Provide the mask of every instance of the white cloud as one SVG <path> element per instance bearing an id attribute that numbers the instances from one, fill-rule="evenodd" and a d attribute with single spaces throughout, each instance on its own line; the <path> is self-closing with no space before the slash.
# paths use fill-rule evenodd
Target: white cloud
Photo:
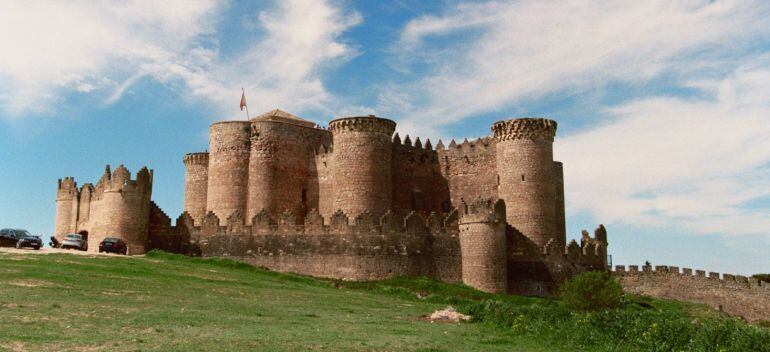
<path id="1" fill-rule="evenodd" d="M 557 143 L 557 157 L 565 162 L 565 179 L 570 211 L 589 211 L 602 221 L 640 225 L 677 226 L 699 233 L 770 235 L 770 209 L 762 206 L 747 206 L 747 203 L 770 197 L 770 103 L 766 92 L 770 91 L 770 60 L 763 59 L 760 63 L 740 68 L 726 78 L 700 82 L 695 85 L 705 93 L 706 99 L 650 97 L 613 107 L 608 113 L 613 118 L 613 122 L 562 138 Z"/>
<path id="2" fill-rule="evenodd" d="M 770 3 L 762 1 L 632 1 L 607 2 L 587 1 L 525 1 L 458 4 L 439 16 L 426 16 L 413 20 L 406 25 L 396 49 L 402 65 L 416 67 L 412 74 L 420 75 L 424 65 L 428 72 L 415 82 L 385 89 L 388 96 L 390 90 L 409 94 L 416 111 L 405 111 L 385 100 L 380 103 L 380 110 L 393 111 L 392 115 L 409 115 L 413 124 L 434 127 L 448 124 L 476 114 L 508 108 L 529 98 L 536 98 L 554 92 L 591 90 L 612 82 L 643 82 L 663 73 L 675 73 L 711 69 L 715 62 L 734 60 L 736 53 L 744 53 L 752 41 L 770 36 Z"/>
<path id="3" fill-rule="evenodd" d="M 50 111 L 62 95 L 73 91 L 90 92 L 97 88 L 105 88 L 106 78 L 122 79 L 149 62 L 168 59 L 196 44 L 195 39 L 209 32 L 213 23 L 208 17 L 217 5 L 214 1 L 189 2 L 181 0 L 161 3 L 146 1 L 104 3 L 87 1 L 56 2 L 52 1 L 0 1 L 0 47 L 4 49 L 0 61 L 0 107 L 14 117 L 24 116 L 28 112 Z"/>
<path id="4" fill-rule="evenodd" d="M 641 88 L 653 80 L 665 78 L 667 87 L 688 89 L 687 93 L 653 96 L 641 89 L 630 90 L 633 99 L 608 108 L 598 106 L 600 126 L 584 126 L 575 134 L 557 139 L 557 158 L 565 162 L 565 178 L 569 213 L 586 212 L 603 222 L 685 229 L 697 233 L 770 235 L 770 209 L 766 204 L 770 198 L 770 88 L 770 59 L 761 56 L 770 38 L 770 3 L 763 1 L 679 1 L 657 0 L 649 1 L 529 1 L 458 3 L 439 15 L 429 15 L 408 22 L 395 49 L 398 69 L 416 78 L 415 82 L 383 86 L 378 109 L 394 116 L 407 116 L 398 122 L 402 130 L 435 137 L 444 127 L 479 114 L 514 110 L 516 106 L 553 94 L 587 97 L 601 96 L 609 83 Z M 555 116 L 563 122 L 569 116 Z"/>
<path id="5" fill-rule="evenodd" d="M 277 1 L 272 8 L 252 15 L 260 27 L 250 29 L 258 34 L 242 36 L 255 43 L 244 43 L 236 54 L 225 56 L 218 49 L 216 30 L 226 5 L 218 0 L 191 1 L 119 1 L 107 2 L 75 1 L 30 1 L 24 3 L 0 0 L 0 47 L 4 48 L 0 61 L 0 107 L 10 118 L 26 116 L 30 113 L 52 113 L 56 103 L 72 92 L 104 95 L 105 104 L 113 103 L 142 78 L 151 78 L 178 88 L 181 94 L 190 99 L 207 101 L 227 116 L 236 117 L 240 87 L 246 86 L 251 107 L 255 112 L 278 106 L 288 109 L 324 109 L 331 98 L 324 88 L 320 76 L 325 67 L 355 55 L 355 51 L 337 39 L 344 31 L 360 22 L 360 15 L 347 13 L 325 1 Z"/>

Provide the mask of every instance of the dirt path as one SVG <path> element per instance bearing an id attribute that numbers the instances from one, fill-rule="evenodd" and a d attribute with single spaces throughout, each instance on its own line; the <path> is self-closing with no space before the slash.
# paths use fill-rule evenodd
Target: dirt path
<path id="1" fill-rule="evenodd" d="M 39 250 L 34 250 L 30 248 L 18 249 L 11 247 L 0 247 L 0 253 L 27 254 L 40 254 L 63 253 L 75 255 L 90 256 L 111 256 L 132 257 L 136 256 L 128 256 L 120 255 L 112 253 L 102 253 L 87 251 L 71 250 L 67 249 L 53 248 L 42 248 Z M 137 256 L 143 256 L 142 254 Z"/>

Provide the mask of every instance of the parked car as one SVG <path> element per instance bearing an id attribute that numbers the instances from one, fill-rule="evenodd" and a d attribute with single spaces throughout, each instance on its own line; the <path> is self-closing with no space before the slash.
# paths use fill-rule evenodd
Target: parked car
<path id="1" fill-rule="evenodd" d="M 0 229 L 0 246 L 6 246 L 20 248 L 27 247 L 31 247 L 37 250 L 43 245 L 42 240 L 38 237 L 33 235 L 26 230 L 22 229 L 7 229 Z"/>
<path id="2" fill-rule="evenodd" d="M 28 247 L 38 251 L 43 245 L 43 242 L 41 238 L 37 236 L 31 235 L 28 231 L 24 230 L 16 230 L 17 237 L 18 239 L 15 246 L 17 249 L 26 248 Z"/>
<path id="3" fill-rule="evenodd" d="M 76 234 L 72 233 L 74 234 L 69 234 L 65 235 L 64 239 L 61 244 L 61 248 L 66 249 L 76 249 L 84 251 L 88 249 L 87 241 L 82 237 L 84 236 L 80 234 Z"/>
<path id="4" fill-rule="evenodd" d="M 126 242 L 119 238 L 107 237 L 99 245 L 99 253 L 104 252 L 121 254 L 126 255 L 127 253 L 127 246 Z"/>
<path id="5" fill-rule="evenodd" d="M 7 247 L 11 246 L 15 246 L 16 243 L 18 239 L 17 238 L 14 230 L 12 229 L 1 229 L 0 232 L 0 246 Z"/>

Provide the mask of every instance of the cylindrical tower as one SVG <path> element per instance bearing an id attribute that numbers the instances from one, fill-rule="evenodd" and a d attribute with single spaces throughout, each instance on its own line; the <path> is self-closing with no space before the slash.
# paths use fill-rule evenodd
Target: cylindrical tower
<path id="1" fill-rule="evenodd" d="M 128 247 L 128 254 L 145 254 L 148 238 L 148 226 L 150 211 L 150 203 L 152 188 L 152 172 L 146 168 L 142 168 L 136 175 L 136 180 L 132 180 L 130 173 L 124 166 L 121 165 L 115 169 L 110 179 L 103 179 L 97 187 L 104 189 L 98 201 L 93 202 L 92 206 L 99 216 L 91 220 L 91 225 L 88 237 L 88 250 L 92 252 L 98 251 L 98 244 L 107 237 L 117 237 L 123 239 Z"/>
<path id="2" fill-rule="evenodd" d="M 336 119 L 330 122 L 329 126 L 332 132 L 333 141 L 334 187 L 334 208 L 343 210 L 351 219 L 366 210 L 378 216 L 391 208 L 391 157 L 392 151 L 391 138 L 396 126 L 395 122 L 371 115 L 363 117 L 349 117 Z"/>
<path id="3" fill-rule="evenodd" d="M 301 174 L 283 175 L 280 171 L 283 163 L 292 163 L 297 158 L 307 153 L 296 153 L 287 156 L 283 143 L 290 144 L 289 138 L 283 138 L 284 129 L 292 128 L 279 122 L 269 121 L 252 121 L 251 150 L 249 157 L 248 183 L 249 184 L 246 217 L 246 222 L 250 223 L 253 217 L 264 209 L 273 214 L 280 214 L 287 209 L 294 210 L 290 207 L 277 201 L 277 195 L 288 188 L 298 193 L 302 191 L 302 185 L 293 184 L 288 187 L 282 186 L 286 183 L 296 183 L 297 178 L 304 180 Z"/>
<path id="4" fill-rule="evenodd" d="M 505 203 L 500 200 L 493 204 L 490 200 L 479 200 L 470 205 L 461 204 L 461 213 L 459 221 L 459 236 L 462 260 L 462 282 L 481 291 L 496 293 L 505 293 L 507 289 L 506 228 L 505 217 Z"/>
<path id="5" fill-rule="evenodd" d="M 507 222 L 539 246 L 543 246 L 551 239 L 557 239 L 563 243 L 565 239 L 559 237 L 557 214 L 558 201 L 555 189 L 556 180 L 555 169 L 553 162 L 553 142 L 557 126 L 556 121 L 540 118 L 520 118 L 493 123 L 492 129 L 496 142 L 496 161 L 499 178 L 498 195 L 507 205 Z"/>
<path id="6" fill-rule="evenodd" d="M 183 160 L 185 167 L 185 182 L 184 205 L 184 210 L 190 214 L 196 224 L 200 224 L 207 211 L 208 164 L 209 162 L 209 153 L 191 153 L 186 155 Z"/>
<path id="7" fill-rule="evenodd" d="M 78 203 L 77 205 L 78 195 L 77 186 L 73 178 L 69 177 L 63 179 L 59 179 L 58 183 L 56 201 L 56 205 L 55 224 L 54 235 L 59 241 L 63 240 L 64 235 L 74 232 L 76 228 Z"/>
<path id="8" fill-rule="evenodd" d="M 224 222 L 234 211 L 239 210 L 244 215 L 246 208 L 248 173 L 249 151 L 250 121 L 224 121 L 210 125 L 210 145 L 208 171 L 208 182 L 206 196 L 207 210 L 212 211 Z"/>

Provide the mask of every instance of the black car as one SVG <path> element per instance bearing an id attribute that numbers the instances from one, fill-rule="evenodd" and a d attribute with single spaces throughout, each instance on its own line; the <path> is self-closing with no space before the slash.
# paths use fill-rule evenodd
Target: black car
<path id="1" fill-rule="evenodd" d="M 126 255 L 127 253 L 127 246 L 126 242 L 119 238 L 107 237 L 99 245 L 99 253 L 104 252 L 121 254 Z"/>
<path id="2" fill-rule="evenodd" d="M 42 240 L 38 237 L 33 235 L 27 231 L 22 229 L 2 229 L 0 232 L 0 246 L 12 246 L 18 248 L 22 248 L 29 247 L 38 250 L 43 246 Z"/>

